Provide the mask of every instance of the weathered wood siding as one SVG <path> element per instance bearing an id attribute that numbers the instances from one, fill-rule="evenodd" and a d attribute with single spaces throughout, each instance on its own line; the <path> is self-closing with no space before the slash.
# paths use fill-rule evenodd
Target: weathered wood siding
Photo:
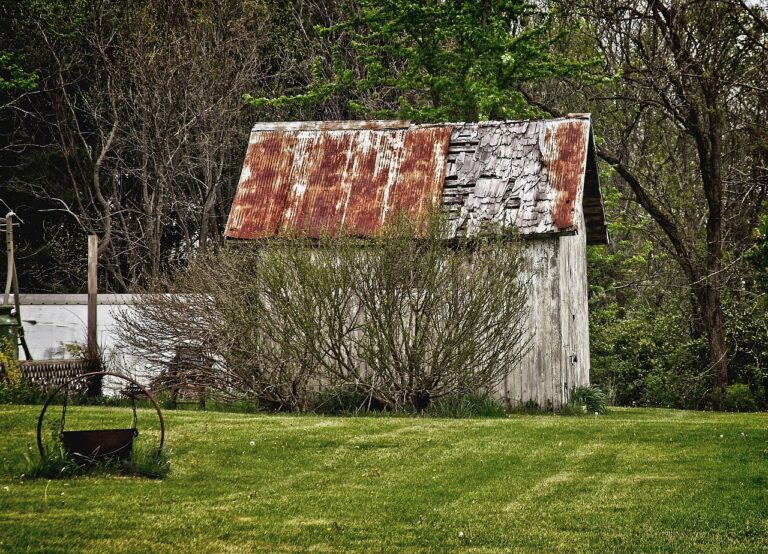
<path id="1" fill-rule="evenodd" d="M 532 400 L 540 407 L 557 409 L 568 401 L 569 393 L 574 387 L 589 384 L 589 371 L 590 367 L 586 259 L 586 237 L 584 231 L 575 235 L 525 240 L 523 250 L 527 263 L 530 285 L 528 301 L 528 332 L 530 347 L 518 367 L 512 371 L 502 384 L 500 393 L 511 406 L 518 406 Z M 579 216 L 581 226 L 584 218 Z"/>
<path id="2" fill-rule="evenodd" d="M 562 344 L 561 387 L 560 402 L 567 402 L 571 390 L 576 387 L 589 384 L 590 355 L 589 346 L 588 298 L 586 252 L 586 232 L 581 232 L 573 236 L 562 236 L 558 238 L 559 256 L 559 273 L 561 297 L 560 307 Z M 579 226 L 583 229 L 583 217 L 579 213 Z"/>
<path id="3" fill-rule="evenodd" d="M 562 352 L 560 305 L 560 293 L 561 285 L 558 268 L 560 252 L 558 239 L 553 237 L 544 239 L 532 239 L 523 241 L 523 251 L 529 272 L 526 278 L 530 281 L 528 301 L 528 323 L 529 349 L 517 368 L 513 370 L 502 384 L 502 393 L 506 401 L 514 407 L 532 400 L 543 408 L 558 407 L 560 397 L 560 372 Z"/>

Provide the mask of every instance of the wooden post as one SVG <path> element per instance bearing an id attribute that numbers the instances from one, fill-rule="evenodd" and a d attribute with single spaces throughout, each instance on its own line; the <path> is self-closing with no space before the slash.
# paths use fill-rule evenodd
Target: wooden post
<path id="1" fill-rule="evenodd" d="M 101 370 L 97 338 L 97 326 L 98 284 L 97 280 L 98 274 L 98 235 L 89 235 L 88 240 L 88 295 L 87 318 L 87 355 L 89 362 L 88 372 Z M 101 395 L 102 389 L 102 376 L 88 378 L 86 394 L 89 397 L 96 397 Z"/>
<path id="2" fill-rule="evenodd" d="M 97 332 L 97 301 L 98 287 L 97 283 L 98 251 L 98 235 L 89 235 L 88 240 L 88 295 L 87 328 L 87 343 L 88 357 L 92 360 L 97 359 L 98 355 Z"/>

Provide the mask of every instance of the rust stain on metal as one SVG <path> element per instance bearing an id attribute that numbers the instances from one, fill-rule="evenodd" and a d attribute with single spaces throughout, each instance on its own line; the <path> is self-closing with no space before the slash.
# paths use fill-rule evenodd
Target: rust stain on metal
<path id="1" fill-rule="evenodd" d="M 564 121 L 554 126 L 554 133 L 551 127 L 547 127 L 545 136 L 546 152 L 544 162 L 548 169 L 550 185 L 555 193 L 554 204 L 552 208 L 552 223 L 560 231 L 576 230 L 576 224 L 574 220 L 575 208 L 581 190 L 586 168 L 586 143 L 587 135 L 584 122 L 578 121 Z"/>
<path id="2" fill-rule="evenodd" d="M 294 152 L 293 173 L 291 178 L 288 202 L 282 216 L 280 234 L 294 234 L 314 236 L 337 233 L 340 226 L 341 216 L 339 209 L 343 193 L 340 186 L 351 151 L 350 147 L 353 139 L 352 133 L 306 133 L 306 140 L 302 140 Z"/>
<path id="3" fill-rule="evenodd" d="M 396 181 L 390 194 L 391 198 L 385 217 L 391 221 L 399 213 L 413 219 L 426 213 L 439 202 L 445 175 L 445 164 L 452 127 L 433 127 L 406 134 L 404 138 L 403 150 L 407 153 L 400 168 L 401 175 L 405 177 Z"/>
<path id="4" fill-rule="evenodd" d="M 287 189 L 296 137 L 285 133 L 268 132 L 253 134 L 248 147 L 236 195 L 229 216 L 225 233 L 226 237 L 244 239 L 272 236 L 277 232 L 287 195 Z"/>
<path id="5" fill-rule="evenodd" d="M 347 180 L 348 196 L 345 208 L 343 225 L 346 232 L 354 236 L 363 236 L 380 225 L 382 217 L 382 207 L 386 204 L 390 187 L 397 176 L 397 172 L 393 171 L 396 160 L 402 152 L 402 133 L 385 132 L 387 133 L 368 133 L 362 136 Z"/>
<path id="6" fill-rule="evenodd" d="M 332 236 L 342 232 L 355 236 L 375 236 L 400 213 L 413 220 L 426 214 L 431 207 L 441 203 L 455 236 L 471 235 L 496 224 L 516 227 L 522 236 L 580 233 L 577 215 L 583 210 L 588 242 L 607 242 L 602 203 L 594 156 L 588 153 L 591 142 L 590 119 L 586 116 L 563 119 L 408 126 L 408 122 L 298 122 L 257 124 L 252 132 L 242 174 L 225 233 L 229 238 L 256 239 L 285 235 Z"/>
<path id="7" fill-rule="evenodd" d="M 345 132 L 333 137 L 330 133 L 319 136 L 317 157 L 323 160 L 323 165 L 312 164 L 307 175 L 307 190 L 301 206 L 302 211 L 293 222 L 283 221 L 287 232 L 295 231 L 302 234 L 327 233 L 333 235 L 337 234 L 341 223 L 341 202 L 345 195 L 342 186 L 346 165 L 350 156 L 353 139 L 352 133 Z"/>
<path id="8" fill-rule="evenodd" d="M 451 126 L 431 126 L 423 128 L 304 130 L 276 132 L 259 130 L 252 134 L 240 182 L 225 233 L 230 238 L 254 239 L 293 234 L 314 237 L 337 234 L 341 231 L 358 236 L 375 236 L 394 214 L 401 212 L 414 219 L 422 216 L 438 201 L 445 175 L 445 162 L 451 131 Z"/>

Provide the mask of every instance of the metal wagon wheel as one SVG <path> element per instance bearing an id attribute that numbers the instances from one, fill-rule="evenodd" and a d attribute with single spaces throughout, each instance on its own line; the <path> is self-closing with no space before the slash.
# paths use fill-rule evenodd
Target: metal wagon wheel
<path id="1" fill-rule="evenodd" d="M 90 460 L 111 456 L 126 457 L 131 454 L 133 438 L 138 436 L 135 395 L 132 396 L 133 419 L 131 429 L 109 429 L 74 431 L 64 431 L 67 400 L 70 385 L 78 381 L 86 380 L 96 377 L 111 376 L 124 380 L 147 396 L 156 411 L 160 424 L 160 438 L 158 452 L 163 449 L 165 438 L 165 430 L 164 421 L 160 407 L 148 389 L 130 377 L 112 372 L 101 371 L 82 374 L 67 381 L 53 391 L 44 404 L 38 419 L 37 430 L 37 442 L 39 451 L 42 458 L 46 457 L 42 439 L 42 431 L 44 416 L 50 404 L 58 393 L 66 390 L 62 410 L 60 438 L 67 448 L 67 440 L 70 444 L 69 451 L 75 455 Z M 79 447 L 83 450 L 83 445 L 87 445 L 85 449 L 89 449 L 95 445 L 95 449 L 90 454 L 75 450 Z"/>

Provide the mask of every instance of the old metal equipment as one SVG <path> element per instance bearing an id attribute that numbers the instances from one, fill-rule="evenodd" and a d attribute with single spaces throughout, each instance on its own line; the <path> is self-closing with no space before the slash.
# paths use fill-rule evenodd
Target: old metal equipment
<path id="1" fill-rule="evenodd" d="M 96 341 L 97 272 L 98 240 L 96 236 L 89 236 L 88 248 L 88 356 L 84 358 L 56 360 L 33 360 L 30 350 L 26 341 L 21 316 L 19 285 L 14 253 L 15 252 L 13 228 L 17 224 L 14 219 L 19 219 L 13 212 L 9 212 L 4 219 L 0 219 L 0 234 L 5 233 L 7 267 L 5 284 L 0 311 L 0 349 L 10 349 L 6 354 L 19 361 L 19 370 L 23 380 L 47 389 L 63 384 L 71 378 L 86 373 L 100 375 L 101 364 Z M 86 394 L 92 398 L 101 394 L 101 377 L 92 377 L 87 381 Z M 19 360 L 19 343 L 24 353 L 24 360 Z M 10 300 L 13 292 L 13 304 Z"/>
<path id="2" fill-rule="evenodd" d="M 88 462 L 100 461 L 107 458 L 116 459 L 126 459 L 131 456 L 134 438 L 138 436 L 136 405 L 137 390 L 147 397 L 157 413 L 160 424 L 160 435 L 158 452 L 163 448 L 165 436 L 164 420 L 159 406 L 150 392 L 143 386 L 132 378 L 120 374 L 102 371 L 82 374 L 69 380 L 54 390 L 45 403 L 38 419 L 37 432 L 37 442 L 41 457 L 46 458 L 42 437 L 44 415 L 48 407 L 59 392 L 64 392 L 59 437 L 65 450 L 72 459 Z M 70 388 L 79 381 L 87 381 L 93 377 L 113 376 L 128 381 L 133 415 L 131 428 L 79 430 L 65 430 L 67 404 Z"/>

